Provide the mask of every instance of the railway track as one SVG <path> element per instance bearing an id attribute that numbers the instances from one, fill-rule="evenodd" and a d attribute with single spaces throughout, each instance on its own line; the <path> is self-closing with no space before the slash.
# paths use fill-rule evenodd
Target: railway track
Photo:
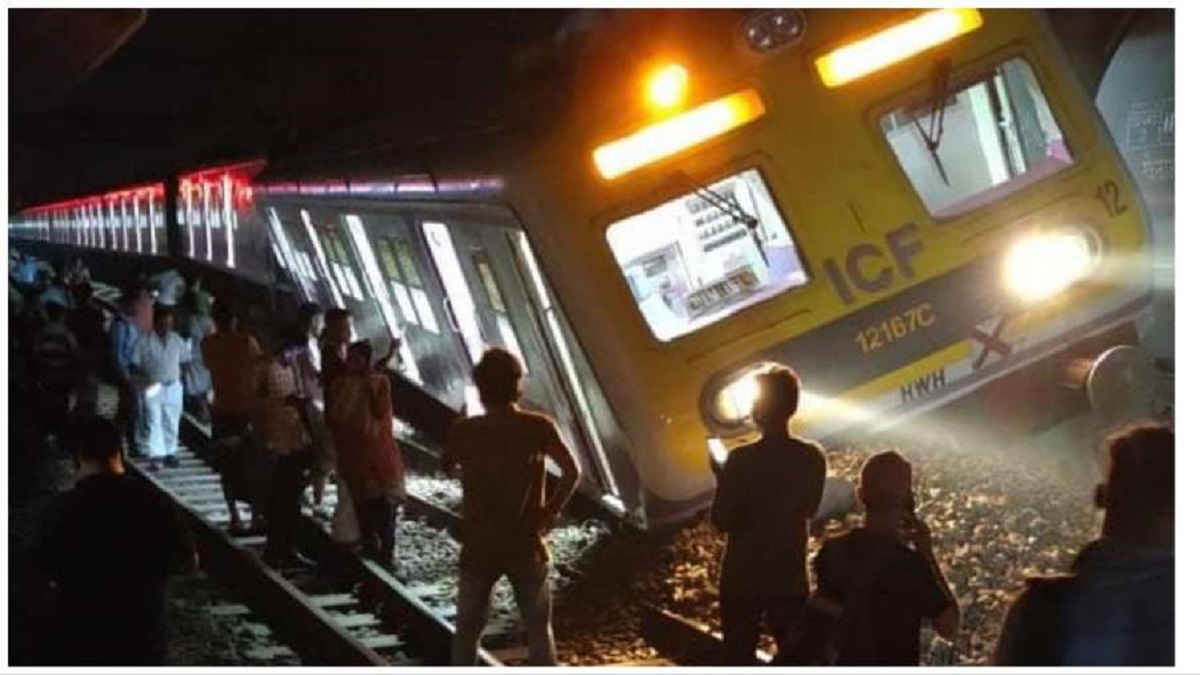
<path id="1" fill-rule="evenodd" d="M 337 545 L 319 523 L 306 516 L 301 533 L 303 549 L 315 556 L 318 567 L 272 569 L 262 562 L 265 535 L 232 536 L 225 531 L 230 518 L 222 496 L 219 476 L 201 455 L 187 449 L 178 450 L 179 467 L 147 471 L 145 459 L 130 461 L 130 470 L 170 497 L 175 502 L 197 541 L 205 570 L 235 591 L 241 598 L 306 665 L 447 665 L 454 631 L 451 622 L 383 568 Z M 480 662 L 489 665 L 503 665 L 492 653 L 480 650 Z"/>
<path id="2" fill-rule="evenodd" d="M 229 518 L 220 487 L 220 478 L 201 453 L 180 449 L 180 466 L 150 473 L 143 470 L 143 462 L 135 460 L 132 468 L 178 503 L 203 548 L 205 569 L 242 594 L 248 606 L 307 665 L 435 665 L 448 663 L 453 632 L 455 569 L 449 568 L 438 578 L 406 583 L 389 571 L 334 542 L 324 521 L 307 515 L 302 519 L 301 548 L 318 562 L 317 569 L 270 569 L 262 561 L 265 536 L 231 536 L 225 531 Z M 663 657 L 651 665 L 714 665 L 720 663 L 720 636 L 702 625 L 664 609 L 648 605 L 643 608 L 642 630 Z M 524 636 L 514 612 L 501 610 L 494 615 L 483 635 L 480 662 L 489 665 L 518 665 L 527 657 Z M 460 537 L 461 517 L 451 508 L 410 494 L 404 506 L 404 521 L 416 521 L 454 541 Z M 397 434 L 409 462 L 430 471 L 436 466 L 435 454 L 423 439 Z M 185 413 L 180 439 L 189 447 L 206 447 L 210 431 L 209 427 Z M 96 297 L 114 312 L 119 290 L 97 283 Z M 404 556 L 405 536 L 398 536 L 398 556 Z M 239 505 L 244 523 L 251 519 L 248 510 Z M 326 490 L 336 496 L 337 486 L 331 483 Z"/>
<path id="3" fill-rule="evenodd" d="M 202 453 L 189 449 L 206 447 L 210 429 L 186 414 L 179 433 L 185 446 L 178 449 L 179 466 L 147 471 L 147 459 L 132 459 L 128 469 L 171 498 L 196 538 L 206 570 L 241 595 L 247 604 L 306 665 L 432 666 L 449 664 L 453 632 L 453 614 L 427 603 L 430 588 L 411 588 L 376 563 L 365 560 L 334 541 L 323 524 L 311 516 L 302 517 L 301 548 L 315 557 L 316 568 L 271 569 L 262 560 L 266 536 L 231 536 L 226 530 L 231 519 L 221 491 L 220 476 Z M 405 505 L 405 517 L 421 517 L 440 529 L 457 532 L 457 515 L 412 497 Z M 513 644 L 517 636 L 503 634 L 489 626 L 484 639 L 511 663 L 521 662 L 527 652 Z M 120 291 L 104 284 L 96 284 L 96 297 L 113 312 Z M 115 391 L 106 387 L 101 396 L 100 410 L 111 415 L 115 410 Z M 506 662 L 484 648 L 477 657 L 483 665 L 500 666 Z M 244 522 L 251 516 L 244 505 L 239 505 Z M 329 491 L 336 496 L 337 485 L 329 485 Z"/>

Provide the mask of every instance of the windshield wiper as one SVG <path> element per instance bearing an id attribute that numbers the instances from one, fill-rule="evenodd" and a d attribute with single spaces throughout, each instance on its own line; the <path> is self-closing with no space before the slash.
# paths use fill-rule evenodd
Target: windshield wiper
<path id="1" fill-rule="evenodd" d="M 934 95 L 934 100 L 929 112 L 930 122 L 930 127 L 927 131 L 920 123 L 920 115 L 913 113 L 913 121 L 919 132 L 926 147 L 934 161 L 939 174 L 946 186 L 951 184 L 943 162 L 938 151 L 944 134 L 944 120 L 946 107 L 950 98 L 949 84 L 951 65 L 949 59 L 943 59 L 935 64 L 933 73 Z"/>
<path id="2" fill-rule="evenodd" d="M 752 238 L 765 264 L 770 268 L 770 263 L 765 252 L 765 246 L 761 238 L 760 221 L 754 216 L 745 211 L 736 200 L 722 195 L 697 182 L 681 170 L 677 175 L 690 186 L 694 194 L 735 221 L 745 226 L 750 232 Z"/>

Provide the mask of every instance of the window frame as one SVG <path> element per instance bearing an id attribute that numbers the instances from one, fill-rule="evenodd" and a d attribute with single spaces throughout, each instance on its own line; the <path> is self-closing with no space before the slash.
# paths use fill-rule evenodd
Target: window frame
<path id="1" fill-rule="evenodd" d="M 911 83 L 899 92 L 879 100 L 868 108 L 865 121 L 878 148 L 884 155 L 896 178 L 927 219 L 940 224 L 969 220 L 990 209 L 1001 208 L 1013 200 L 1037 190 L 1044 189 L 1049 182 L 1071 177 L 1084 169 L 1091 148 L 1085 141 L 1085 135 L 1077 132 L 1077 126 L 1069 107 L 1062 101 L 1057 82 L 1046 69 L 1036 48 L 1027 42 L 1016 42 L 1004 46 L 968 62 L 961 63 L 953 67 L 949 77 L 949 87 L 956 95 L 973 85 L 986 80 L 999 66 L 1013 59 L 1024 60 L 1029 67 L 1057 124 L 1073 160 L 1071 164 L 1041 179 L 1014 189 L 993 199 L 943 215 L 934 214 L 920 193 L 892 147 L 883 128 L 883 119 L 898 109 L 929 105 L 927 70 L 919 82 Z M 1001 188 L 1017 179 L 1011 179 L 988 189 Z M 985 190 L 959 201 L 967 201 L 987 191 Z"/>
<path id="2" fill-rule="evenodd" d="M 803 230 L 794 226 L 788 215 L 790 210 L 774 185 L 775 163 L 767 154 L 757 151 L 700 171 L 693 171 L 687 162 L 677 163 L 653 189 L 640 191 L 637 198 L 620 202 L 618 206 L 600 212 L 592 221 L 615 279 L 625 291 L 624 298 L 639 319 L 645 333 L 656 348 L 673 348 L 711 334 L 713 329 L 731 319 L 752 312 L 764 312 L 785 297 L 817 287 L 817 275 L 806 254 L 808 247 L 802 236 Z M 749 171 L 756 171 L 788 234 L 797 261 L 806 278 L 804 283 L 743 307 L 721 318 L 666 339 L 660 338 L 641 308 L 636 297 L 625 276 L 625 272 L 608 239 L 608 231 L 618 223 L 694 193 L 696 189 L 686 186 L 680 187 L 678 176 L 680 172 L 697 185 L 706 187 Z"/>

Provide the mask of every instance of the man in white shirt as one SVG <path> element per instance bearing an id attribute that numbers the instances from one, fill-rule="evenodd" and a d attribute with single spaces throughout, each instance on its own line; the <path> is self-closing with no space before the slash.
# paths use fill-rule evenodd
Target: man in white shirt
<path id="1" fill-rule="evenodd" d="M 160 305 L 155 311 L 154 330 L 139 337 L 134 346 L 132 363 L 137 373 L 136 380 L 140 386 L 144 413 L 138 423 L 137 444 L 139 452 L 151 458 L 150 470 L 158 470 L 160 460 L 168 467 L 178 466 L 176 456 L 179 424 L 182 411 L 183 391 L 180 380 L 182 363 L 191 359 L 191 351 L 186 341 L 173 330 L 174 320 L 172 309 Z"/>

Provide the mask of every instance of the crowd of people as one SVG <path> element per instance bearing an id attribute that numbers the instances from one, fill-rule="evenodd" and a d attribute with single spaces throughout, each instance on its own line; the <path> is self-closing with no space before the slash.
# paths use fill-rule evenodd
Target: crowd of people
<path id="1" fill-rule="evenodd" d="M 711 461 L 718 485 L 712 511 L 713 524 L 728 536 L 718 584 L 724 655 L 728 665 L 753 665 L 764 617 L 778 647 L 774 663 L 784 665 L 914 666 L 920 664 L 920 628 L 927 619 L 938 635 L 951 640 L 958 630 L 961 615 L 956 595 L 944 575 L 929 527 L 916 514 L 912 465 L 895 450 L 874 454 L 862 465 L 856 496 L 865 509 L 864 525 L 825 541 L 813 560 L 816 587 L 810 594 L 807 565 L 808 521 L 816 515 L 825 483 L 825 459 L 817 444 L 789 436 L 788 423 L 799 403 L 799 379 L 792 370 L 778 368 L 758 376 L 759 395 L 752 412 L 762 438 L 731 453 L 725 462 Z M 1100 536 L 1082 549 L 1067 575 L 1031 579 L 1010 608 L 993 657 L 997 665 L 1173 665 L 1174 657 L 1174 433 L 1169 427 L 1148 421 L 1115 431 L 1105 442 L 1106 470 L 1093 504 L 1105 514 Z"/>
<path id="2" fill-rule="evenodd" d="M 105 510 L 90 510 L 106 502 L 150 503 L 144 487 L 124 478 L 125 456 L 145 458 L 144 467 L 152 473 L 176 467 L 181 416 L 185 408 L 212 427 L 207 451 L 220 474 L 232 535 L 266 530 L 265 562 L 276 567 L 302 567 L 314 564 L 297 547 L 302 495 L 311 485 L 314 514 L 330 517 L 335 540 L 360 547 L 364 556 L 391 570 L 394 560 L 398 509 L 405 496 L 405 466 L 393 432 L 394 408 L 387 368 L 400 343 L 395 339 L 378 359 L 369 340 L 353 341 L 352 317 L 346 310 L 302 303 L 290 328 L 259 337 L 250 333 L 237 301 L 213 298 L 196 279 L 186 280 L 172 269 L 141 281 L 122 292 L 118 311 L 110 319 L 91 297 L 92 285 L 81 261 L 67 277 L 21 255 L 10 263 L 10 315 L 21 339 L 10 343 L 14 364 L 31 364 L 48 441 L 73 449 L 81 480 L 52 510 L 41 547 L 43 567 L 72 600 L 65 606 L 82 631 L 99 622 L 113 598 L 99 591 L 94 565 L 67 566 L 60 558 L 65 550 L 98 543 L 109 531 L 102 527 L 80 537 Z M 581 472 L 550 418 L 520 409 L 522 366 L 512 354 L 495 348 L 485 354 L 473 372 L 485 413 L 453 423 L 444 457 L 449 467 L 461 469 L 464 486 L 464 536 L 454 663 L 474 664 L 494 582 L 506 574 L 519 590 L 520 607 L 529 627 L 532 665 L 555 663 L 550 611 L 549 552 L 544 540 L 576 487 Z M 114 560 L 134 555 L 155 568 L 138 581 L 161 606 L 163 579 L 181 568 L 187 536 L 157 503 L 140 514 L 163 534 L 158 545 L 141 543 L 123 550 Z M 84 641 L 68 660 L 75 663 L 162 663 L 161 612 L 151 600 L 137 620 L 155 624 L 154 639 L 135 652 L 106 650 L 103 640 Z M 119 393 L 115 424 L 97 417 L 95 390 L 106 379 Z M 562 474 L 550 495 L 546 495 L 546 458 L 558 464 Z M 340 489 L 333 511 L 324 508 L 325 486 L 334 474 Z M 252 522 L 242 521 L 239 503 L 247 504 Z"/>
<path id="3" fill-rule="evenodd" d="M 73 447 L 82 480 L 54 507 L 41 550 L 44 567 L 60 585 L 79 632 L 81 663 L 122 662 L 106 650 L 104 573 L 127 577 L 135 568 L 145 601 L 140 620 L 154 622 L 165 576 L 186 566 L 191 546 L 166 506 L 124 477 L 123 456 L 144 456 L 150 472 L 177 466 L 179 423 L 184 407 L 211 423 L 210 455 L 221 476 L 233 535 L 266 528 L 268 565 L 286 567 L 311 565 L 298 549 L 302 494 L 311 485 L 314 512 L 331 517 L 333 536 L 386 568 L 393 567 L 398 510 L 405 496 L 404 464 L 392 431 L 394 408 L 387 366 L 399 347 L 396 339 L 379 359 L 368 340 L 353 341 L 352 317 L 344 309 L 302 304 L 291 327 L 259 339 L 248 330 L 236 300 L 212 298 L 198 282 L 167 272 L 125 290 L 118 313 L 109 320 L 94 300 L 86 268 L 80 262 L 60 276 L 21 256 L 10 267 L 10 364 L 30 368 L 45 434 Z M 808 523 L 817 513 L 826 484 L 826 459 L 819 444 L 792 436 L 789 428 L 800 399 L 800 378 L 784 367 L 760 374 L 753 416 L 761 437 L 711 465 L 717 484 L 711 519 L 727 537 L 718 590 L 725 659 L 729 665 L 754 665 L 764 617 L 779 649 L 774 662 L 786 665 L 918 665 L 920 626 L 928 620 L 939 635 L 951 639 L 960 623 L 959 603 L 943 572 L 930 529 L 916 514 L 912 465 L 894 450 L 873 455 L 862 467 L 856 494 L 866 513 L 863 526 L 825 541 L 814 560 L 815 588 L 808 586 Z M 994 659 L 1001 665 L 1170 665 L 1174 659 L 1174 435 L 1164 425 L 1142 424 L 1111 435 L 1105 446 L 1107 469 L 1094 504 L 1105 513 L 1102 531 L 1062 577 L 1031 579 L 1008 613 Z M 475 664 L 495 582 L 508 577 L 529 635 L 529 665 L 555 664 L 547 536 L 576 488 L 581 470 L 549 416 L 521 409 L 521 361 L 503 349 L 488 349 L 471 372 L 485 412 L 456 420 L 449 429 L 442 460 L 463 482 L 463 521 L 453 665 Z M 91 524 L 117 511 L 134 513 L 162 533 L 150 551 L 139 538 Z M 96 390 L 105 379 L 119 391 L 117 426 L 96 417 Z M 93 564 L 105 538 L 129 544 L 117 557 Z M 161 640 L 125 660 L 147 664 L 161 657 Z M 323 509 L 325 486 L 333 475 L 339 483 L 337 503 L 331 513 Z M 558 482 L 547 485 L 547 459 L 560 468 Z M 238 502 L 248 504 L 252 522 L 242 522 Z"/>

